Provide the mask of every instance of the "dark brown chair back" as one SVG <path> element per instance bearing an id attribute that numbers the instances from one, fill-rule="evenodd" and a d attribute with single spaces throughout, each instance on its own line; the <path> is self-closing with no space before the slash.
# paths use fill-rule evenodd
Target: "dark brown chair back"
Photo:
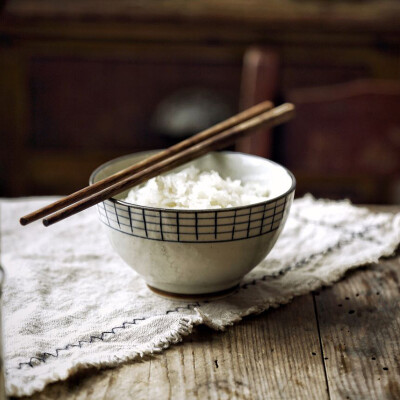
<path id="1" fill-rule="evenodd" d="M 279 74 L 279 57 L 275 52 L 267 48 L 253 47 L 247 50 L 244 56 L 243 63 L 241 85 L 240 109 L 243 110 L 252 106 L 265 100 L 274 100 L 276 96 L 279 84 L 278 82 Z M 246 153 L 253 154 L 265 157 L 269 157 L 272 150 L 271 131 L 267 129 L 261 129 L 249 137 L 245 138 L 237 143 L 236 150 Z"/>
<path id="2" fill-rule="evenodd" d="M 296 117 L 286 127 L 285 131 L 282 162 L 295 173 L 298 183 L 298 194 L 310 192 L 317 196 L 336 198 L 346 197 L 357 203 L 395 203 L 399 201 L 400 177 L 400 81 L 356 81 L 332 86 L 292 90 L 286 98 L 296 105 Z"/>

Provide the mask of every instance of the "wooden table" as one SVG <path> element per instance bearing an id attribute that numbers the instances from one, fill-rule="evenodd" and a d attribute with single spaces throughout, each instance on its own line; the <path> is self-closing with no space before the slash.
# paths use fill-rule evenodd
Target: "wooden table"
<path id="1" fill-rule="evenodd" d="M 53 384 L 31 398 L 36 400 L 53 399 L 83 400 L 94 399 L 319 399 L 400 399 L 400 250 L 395 256 L 352 272 L 334 286 L 295 299 L 291 304 L 250 317 L 223 332 L 217 332 L 205 327 L 200 327 L 180 344 L 174 346 L 160 354 L 145 358 L 142 362 L 129 363 L 112 369 L 86 371 L 66 381 Z M 373 210 L 399 212 L 400 206 L 388 207 L 369 207 Z"/>

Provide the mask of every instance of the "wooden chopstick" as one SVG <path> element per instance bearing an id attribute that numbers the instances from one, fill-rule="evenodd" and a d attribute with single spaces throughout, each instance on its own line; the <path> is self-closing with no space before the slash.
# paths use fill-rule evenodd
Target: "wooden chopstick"
<path id="1" fill-rule="evenodd" d="M 42 208 L 20 218 L 20 224 L 26 225 L 48 215 L 60 210 L 65 207 L 77 202 L 89 196 L 99 192 L 122 179 L 132 175 L 134 173 L 144 169 L 155 163 L 163 160 L 191 146 L 215 135 L 222 131 L 234 126 L 266 111 L 272 108 L 273 104 L 269 101 L 264 101 L 230 118 L 207 129 L 189 138 L 178 143 L 163 151 L 145 159 L 132 166 L 118 172 L 105 179 L 101 180 L 90 186 L 86 187 Z"/>
<path id="2" fill-rule="evenodd" d="M 144 182 L 153 177 L 170 170 L 214 150 L 218 150 L 235 142 L 238 138 L 248 134 L 250 130 L 261 126 L 270 127 L 275 126 L 288 121 L 294 116 L 294 106 L 288 102 L 282 105 L 265 112 L 223 131 L 190 147 L 184 149 L 180 152 L 169 157 L 115 183 L 99 192 L 92 195 L 78 202 L 55 213 L 49 217 L 43 220 L 44 226 L 49 226 L 86 209 L 119 193 L 134 186 Z"/>

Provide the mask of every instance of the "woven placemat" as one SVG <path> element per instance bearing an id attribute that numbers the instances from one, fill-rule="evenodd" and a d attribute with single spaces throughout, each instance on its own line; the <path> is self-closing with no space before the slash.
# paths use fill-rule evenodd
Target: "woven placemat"
<path id="1" fill-rule="evenodd" d="M 186 302 L 163 299 L 151 292 L 140 277 L 115 254 L 102 229 L 95 210 L 91 209 L 46 229 L 39 222 L 22 228 L 18 223 L 19 217 L 50 202 L 50 198 L 36 198 L 1 201 L 1 261 L 6 271 L 3 306 L 7 394 L 15 396 L 29 395 L 44 388 L 48 383 L 64 379 L 82 369 L 94 366 L 111 366 L 162 350 L 191 332 L 193 325 L 204 324 L 216 329 L 221 329 L 238 321 L 247 315 L 289 302 L 292 298 L 338 281 L 348 269 L 378 261 L 379 257 L 391 255 L 400 241 L 400 215 L 373 213 L 345 202 L 322 201 L 308 196 L 295 200 L 285 228 L 270 255 L 245 277 L 238 290 L 228 297 L 211 301 Z"/>

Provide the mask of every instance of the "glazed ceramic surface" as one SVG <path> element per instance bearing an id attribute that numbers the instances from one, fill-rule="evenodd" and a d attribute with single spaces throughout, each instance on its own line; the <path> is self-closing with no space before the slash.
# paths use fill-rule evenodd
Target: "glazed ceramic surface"
<path id="1" fill-rule="evenodd" d="M 155 208 L 131 204 L 120 200 L 126 196 L 126 192 L 97 205 L 99 217 L 114 248 L 124 261 L 142 276 L 148 285 L 163 291 L 179 294 L 203 294 L 216 292 L 228 289 L 238 284 L 244 275 L 257 265 L 272 249 L 285 223 L 294 197 L 295 179 L 289 171 L 277 164 L 263 158 L 232 152 L 222 152 L 209 154 L 190 163 L 202 170 L 217 170 L 221 176 L 236 179 L 256 181 L 264 185 L 270 190 L 271 198 L 263 202 L 246 206 L 221 209 L 196 210 Z M 133 154 L 116 159 L 104 164 L 94 171 L 90 179 L 93 183 L 129 166 L 155 152 L 146 152 Z M 177 169 L 186 168 L 187 164 Z"/>

